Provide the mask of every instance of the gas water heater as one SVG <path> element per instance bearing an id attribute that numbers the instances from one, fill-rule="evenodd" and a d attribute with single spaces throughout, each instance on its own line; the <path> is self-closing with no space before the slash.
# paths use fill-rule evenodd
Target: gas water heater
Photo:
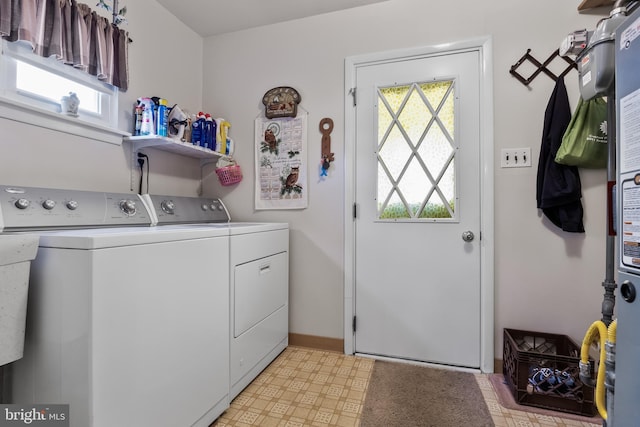
<path id="1" fill-rule="evenodd" d="M 634 12 L 616 29 L 615 42 L 615 82 L 617 145 L 617 180 L 618 280 L 619 285 L 616 295 L 616 310 L 618 322 L 615 361 L 615 378 L 613 416 L 609 425 L 617 427 L 638 426 L 640 422 L 640 249 L 640 8 Z"/>

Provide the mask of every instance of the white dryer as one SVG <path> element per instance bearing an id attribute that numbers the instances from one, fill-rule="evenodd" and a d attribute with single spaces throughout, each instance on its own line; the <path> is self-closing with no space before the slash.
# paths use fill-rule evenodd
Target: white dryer
<path id="1" fill-rule="evenodd" d="M 231 222 L 228 211 L 220 199 L 214 199 L 151 195 L 146 195 L 142 197 L 155 213 L 158 226 L 181 224 L 186 228 L 205 225 L 225 231 L 229 234 L 229 318 L 230 376 L 229 380 L 230 400 L 235 397 L 288 346 L 289 282 L 289 228 L 287 223 L 265 223 Z"/>
<path id="2" fill-rule="evenodd" d="M 209 426 L 228 406 L 229 255 L 228 232 L 207 227 L 175 228 L 150 226 L 151 218 L 136 195 L 128 195 L 11 187 L 0 187 L 0 208 L 4 222 L 4 232 L 39 231 L 40 244 L 37 256 L 32 264 L 24 357 L 13 365 L 12 402 L 19 404 L 70 404 L 70 427 Z"/>
<path id="3" fill-rule="evenodd" d="M 289 232 L 287 224 L 277 223 L 229 223 L 230 237 L 230 366 L 230 399 L 234 398 L 265 368 L 288 346 L 289 250 Z"/>

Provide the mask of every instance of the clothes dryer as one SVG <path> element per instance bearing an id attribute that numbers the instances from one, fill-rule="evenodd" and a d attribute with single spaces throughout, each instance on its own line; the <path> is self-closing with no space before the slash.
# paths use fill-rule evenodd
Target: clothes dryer
<path id="1" fill-rule="evenodd" d="M 154 213 L 157 227 L 181 225 L 186 228 L 205 225 L 226 232 L 229 236 L 229 345 L 230 377 L 229 381 L 230 399 L 234 398 L 288 346 L 289 250 L 289 226 L 285 223 L 232 222 L 228 210 L 221 200 L 213 198 L 199 198 L 153 195 L 144 195 L 143 199 Z"/>

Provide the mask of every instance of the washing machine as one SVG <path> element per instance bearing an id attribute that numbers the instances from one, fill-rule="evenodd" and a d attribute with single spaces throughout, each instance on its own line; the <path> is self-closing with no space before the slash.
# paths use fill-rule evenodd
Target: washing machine
<path id="1" fill-rule="evenodd" d="M 152 218 L 137 195 L 0 186 L 0 209 L 4 233 L 36 232 L 40 235 L 38 252 L 31 269 L 24 356 L 12 366 L 11 402 L 26 406 L 40 404 L 68 404 L 70 427 L 145 427 L 208 426 L 229 406 L 229 339 L 229 232 L 208 227 L 152 227 Z"/>
<path id="2" fill-rule="evenodd" d="M 221 200 L 216 199 L 153 195 L 144 195 L 144 199 L 155 215 L 154 220 L 158 227 L 181 225 L 186 228 L 205 225 L 226 232 L 229 237 L 229 361 L 230 365 L 229 396 L 232 400 L 288 346 L 289 284 L 289 228 L 287 223 L 267 223 L 233 222 L 226 207 Z"/>

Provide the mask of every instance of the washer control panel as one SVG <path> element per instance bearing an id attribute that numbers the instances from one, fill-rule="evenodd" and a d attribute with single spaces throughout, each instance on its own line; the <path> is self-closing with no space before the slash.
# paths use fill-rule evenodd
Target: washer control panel
<path id="1" fill-rule="evenodd" d="M 113 193 L 12 186 L 0 186 L 0 231 L 40 230 L 70 228 L 91 228 L 121 226 L 150 226 L 152 221 L 150 215 L 141 199 L 137 194 Z"/>

